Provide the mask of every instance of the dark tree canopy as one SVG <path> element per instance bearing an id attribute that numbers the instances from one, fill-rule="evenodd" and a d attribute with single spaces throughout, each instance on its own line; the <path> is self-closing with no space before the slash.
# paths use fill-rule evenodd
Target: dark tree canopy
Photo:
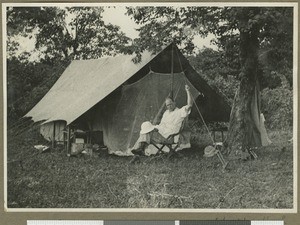
<path id="1" fill-rule="evenodd" d="M 224 51 L 224 56 L 228 61 L 228 66 L 234 69 L 240 69 L 240 60 L 239 62 L 241 33 L 251 32 L 255 29 L 258 35 L 261 58 L 263 58 L 265 63 L 272 62 L 273 69 L 280 69 L 282 64 L 286 67 L 292 68 L 292 48 L 293 44 L 292 40 L 293 34 L 293 8 L 288 7 L 210 7 L 133 7 L 128 7 L 127 14 L 132 17 L 134 21 L 140 25 L 139 32 L 140 30 L 139 38 L 135 40 L 135 44 L 140 50 L 149 49 L 157 52 L 164 46 L 172 41 L 181 46 L 187 54 L 191 54 L 195 48 L 193 41 L 194 36 L 197 35 L 204 37 L 211 33 L 215 35 L 214 43 L 219 47 L 220 51 Z"/>

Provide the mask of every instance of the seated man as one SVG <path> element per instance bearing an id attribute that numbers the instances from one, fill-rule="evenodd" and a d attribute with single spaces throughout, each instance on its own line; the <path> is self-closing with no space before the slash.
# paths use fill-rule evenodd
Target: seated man
<path id="1" fill-rule="evenodd" d="M 168 97 L 165 102 L 167 110 L 164 112 L 163 116 L 159 125 L 153 126 L 149 121 L 142 123 L 140 135 L 131 152 L 136 155 L 144 155 L 144 151 L 147 146 L 152 142 L 159 144 L 163 143 L 168 144 L 172 144 L 174 140 L 168 140 L 168 137 L 173 134 L 179 133 L 183 121 L 190 113 L 192 105 L 192 101 L 190 91 L 190 87 L 186 84 L 185 88 L 187 95 L 187 104 L 181 108 L 177 108 L 174 101 Z"/>

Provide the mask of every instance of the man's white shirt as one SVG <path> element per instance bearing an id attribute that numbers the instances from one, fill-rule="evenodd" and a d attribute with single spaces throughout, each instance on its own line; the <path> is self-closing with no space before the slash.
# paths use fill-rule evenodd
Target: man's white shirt
<path id="1" fill-rule="evenodd" d="M 191 110 L 187 105 L 181 108 L 177 108 L 177 107 L 172 111 L 171 112 L 168 110 L 165 111 L 161 120 L 160 124 L 156 126 L 160 134 L 166 138 L 168 138 L 169 135 L 178 133 L 181 127 L 183 120 L 190 114 Z"/>

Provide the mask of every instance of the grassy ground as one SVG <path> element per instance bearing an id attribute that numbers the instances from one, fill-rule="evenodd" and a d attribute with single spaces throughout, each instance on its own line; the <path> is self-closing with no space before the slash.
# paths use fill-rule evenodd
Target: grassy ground
<path id="1" fill-rule="evenodd" d="M 224 208 L 228 209 L 239 208 L 257 208 L 261 209 L 270 208 L 293 208 L 293 155 L 292 144 L 287 141 L 292 137 L 291 132 L 270 132 L 270 137 L 273 141 L 272 145 L 257 150 L 258 159 L 249 161 L 233 160 L 229 161 L 227 170 L 223 171 L 217 157 L 203 158 L 203 147 L 208 143 L 206 135 L 198 135 L 193 138 L 193 148 L 183 151 L 182 155 L 169 159 L 162 157 L 149 157 L 141 158 L 140 162 L 133 164 L 128 164 L 132 157 L 119 157 L 105 154 L 89 157 L 68 157 L 64 151 L 58 148 L 46 153 L 41 153 L 33 148 L 33 144 L 41 144 L 41 139 L 34 135 L 34 132 L 28 132 L 21 135 L 9 134 L 7 155 L 8 159 L 8 188 L 8 208 L 15 208 L 200 208 Z"/>

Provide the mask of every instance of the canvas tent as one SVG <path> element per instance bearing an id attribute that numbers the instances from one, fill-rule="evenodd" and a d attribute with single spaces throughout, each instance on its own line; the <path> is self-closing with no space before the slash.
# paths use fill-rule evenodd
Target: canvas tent
<path id="1" fill-rule="evenodd" d="M 214 91 L 207 83 L 192 67 L 175 45 L 170 44 L 157 54 L 153 55 L 146 51 L 142 53 L 140 62 L 134 64 L 133 55 L 123 55 L 98 59 L 86 60 L 75 60 L 68 66 L 61 76 L 49 91 L 34 108 L 24 116 L 31 117 L 34 122 L 43 121 L 40 129 L 41 133 L 47 140 L 63 141 L 63 131 L 66 126 L 73 125 L 83 130 L 98 131 L 103 135 L 103 142 L 108 148 L 110 153 L 119 152 L 125 152 L 132 146 L 138 137 L 141 123 L 147 120 L 152 121 L 170 91 L 172 85 L 176 97 L 176 102 L 179 107 L 186 104 L 186 94 L 183 87 L 185 83 L 190 84 L 193 96 L 197 97 L 199 93 L 203 93 L 195 100 L 203 116 L 206 121 L 229 121 L 230 107 L 223 97 Z M 192 113 L 198 114 L 196 110 L 192 108 Z"/>

